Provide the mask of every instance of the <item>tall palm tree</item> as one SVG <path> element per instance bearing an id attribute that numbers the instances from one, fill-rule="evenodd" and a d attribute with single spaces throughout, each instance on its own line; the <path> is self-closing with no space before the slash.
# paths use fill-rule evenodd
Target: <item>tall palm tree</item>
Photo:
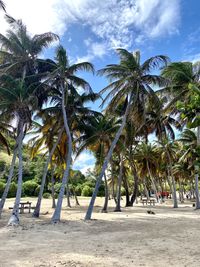
<path id="1" fill-rule="evenodd" d="M 170 177 L 171 177 L 172 185 L 172 191 L 174 204 L 173 206 L 174 208 L 178 208 L 178 204 L 176 192 L 176 185 L 175 178 L 173 172 L 173 165 L 176 160 L 177 162 L 176 155 L 177 147 L 177 143 L 174 142 L 166 138 L 167 139 L 163 139 L 160 141 L 158 141 L 158 144 L 160 144 L 160 147 L 158 148 L 159 152 L 162 156 L 162 159 L 165 164 L 166 167 L 167 165 L 167 171 L 169 179 L 169 183 L 171 183 L 170 181 Z"/>
<path id="2" fill-rule="evenodd" d="M 22 71 L 25 76 L 29 76 L 39 72 L 41 73 L 42 66 L 45 64 L 47 65 L 46 60 L 38 59 L 38 55 L 43 51 L 43 49 L 48 47 L 53 41 L 58 40 L 58 35 L 49 32 L 42 34 L 31 36 L 28 32 L 26 27 L 21 20 L 17 20 L 7 15 L 6 18 L 11 28 L 7 31 L 6 35 L 0 34 L 0 43 L 1 47 L 0 54 L 0 68 L 1 72 L 5 73 L 6 72 L 16 77 L 21 78 Z M 29 77 L 30 82 L 35 81 L 35 76 L 33 76 L 31 81 Z"/>
<path id="3" fill-rule="evenodd" d="M 91 92 L 92 91 L 90 85 L 83 79 L 77 76 L 76 77 L 76 72 L 82 70 L 90 71 L 94 72 L 94 69 L 91 63 L 85 62 L 70 65 L 65 49 L 61 46 L 59 46 L 56 53 L 56 62 L 52 63 L 52 71 L 49 75 L 47 82 L 51 82 L 52 86 L 54 86 L 61 92 L 62 96 L 62 113 L 64 125 L 67 137 L 67 151 L 68 151 L 66 159 L 66 168 L 63 175 L 62 183 L 59 194 L 58 198 L 57 205 L 52 218 L 52 222 L 56 223 L 56 222 L 60 221 L 60 216 L 63 198 L 65 190 L 68 180 L 71 162 L 72 148 L 72 137 L 67 114 L 66 109 L 68 102 L 68 98 L 70 90 L 70 84 L 75 88 L 82 87 L 82 88 Z"/>
<path id="4" fill-rule="evenodd" d="M 34 95 L 35 87 L 31 86 L 27 87 L 23 79 L 15 79 L 8 75 L 1 76 L 0 97 L 1 101 L 0 105 L 0 109 L 3 115 L 11 120 L 15 119 L 17 122 L 17 129 L 16 146 L 14 150 L 13 165 L 16 157 L 16 153 L 18 153 L 19 161 L 18 184 L 17 192 L 14 206 L 13 210 L 12 215 L 9 221 L 9 224 L 18 224 L 19 222 L 18 213 L 19 215 L 19 205 L 21 196 L 22 184 L 22 167 L 23 169 L 22 162 L 22 144 L 25 133 L 29 127 L 31 123 L 31 119 L 33 112 L 37 106 L 37 97 Z M 12 177 L 9 177 L 8 184 L 11 182 Z M 15 151 L 17 147 L 18 152 Z M 13 167 L 11 164 L 11 170 Z"/>
<path id="5" fill-rule="evenodd" d="M 158 152 L 155 145 L 151 144 L 152 143 L 147 144 L 144 142 L 142 142 L 142 143 L 138 145 L 134 153 L 134 157 L 139 167 L 140 172 L 140 176 L 144 178 L 145 177 L 149 176 L 150 179 L 153 187 L 153 189 L 158 203 L 158 195 L 156 186 L 155 181 L 156 172 L 158 164 Z"/>
<path id="6" fill-rule="evenodd" d="M 167 57 L 161 55 L 153 57 L 147 60 L 143 63 L 141 63 L 140 56 L 140 52 L 138 51 L 131 53 L 124 49 L 117 49 L 120 59 L 120 64 L 115 64 L 109 65 L 103 69 L 99 71 L 99 75 L 104 75 L 112 82 L 101 91 L 102 94 L 108 91 L 110 91 L 103 101 L 103 105 L 111 96 L 112 98 L 109 105 L 114 109 L 121 100 L 121 98 L 127 98 L 127 103 L 126 108 L 122 118 L 122 122 L 120 127 L 110 147 L 110 149 L 106 157 L 101 171 L 97 180 L 93 194 L 86 214 L 85 219 L 87 220 L 91 219 L 94 204 L 98 191 L 101 181 L 109 162 L 112 155 L 114 149 L 125 126 L 128 115 L 130 115 L 131 111 L 135 111 L 135 107 L 136 109 L 144 112 L 144 107 L 145 99 L 151 95 L 152 97 L 155 95 L 153 89 L 151 88 L 152 84 L 156 84 L 160 85 L 164 83 L 164 79 L 158 75 L 154 75 L 150 74 L 150 70 L 166 65 L 168 61 Z"/>
<path id="7" fill-rule="evenodd" d="M 187 62 L 175 62 L 166 67 L 162 72 L 162 76 L 166 78 L 170 81 L 170 86 L 161 90 L 160 92 L 166 94 L 171 98 L 171 102 L 169 104 L 169 108 L 171 108 L 172 112 L 178 112 L 177 106 L 174 107 L 174 103 L 181 102 L 186 104 L 189 103 L 191 95 L 195 92 L 190 88 L 199 90 L 200 86 L 200 62 L 195 63 Z M 196 164 L 195 184 L 196 198 L 196 208 L 198 209 L 200 208 L 199 191 L 198 185 L 199 175 L 199 166 Z M 197 145 L 200 145 L 200 127 L 198 122 L 197 129 Z M 198 108 L 195 116 L 199 114 Z"/>
<path id="8" fill-rule="evenodd" d="M 80 141 L 80 146 L 78 146 L 77 157 L 84 149 L 88 149 L 94 153 L 96 160 L 96 166 L 99 170 L 102 167 L 104 158 L 109 149 L 111 141 L 112 136 L 114 135 L 119 127 L 119 121 L 116 121 L 116 119 L 107 115 L 100 115 L 95 118 L 91 118 L 89 122 L 90 123 L 81 123 L 82 131 L 82 135 L 77 140 L 78 144 Z M 108 203 L 107 181 L 106 177 L 104 175 L 105 189 L 105 204 Z M 103 212 L 107 212 L 107 205 L 104 205 L 103 209 L 102 210 Z"/>

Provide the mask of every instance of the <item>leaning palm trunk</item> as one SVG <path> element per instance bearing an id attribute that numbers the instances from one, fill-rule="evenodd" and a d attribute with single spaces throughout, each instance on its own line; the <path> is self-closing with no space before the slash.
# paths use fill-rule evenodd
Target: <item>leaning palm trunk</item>
<path id="1" fill-rule="evenodd" d="M 128 115 L 130 110 L 133 94 L 131 94 L 125 113 L 123 117 L 122 123 L 116 134 L 116 135 L 112 143 L 108 153 L 103 164 L 102 169 L 98 178 L 97 179 L 94 191 L 86 214 L 85 219 L 86 220 L 90 220 L 91 218 L 92 213 L 96 197 L 97 197 L 98 190 L 102 180 L 102 178 L 105 172 L 112 155 L 114 149 L 125 126 L 127 118 Z"/>
<path id="2" fill-rule="evenodd" d="M 4 190 L 3 194 L 1 198 L 0 205 L 0 217 L 1 219 L 1 215 L 4 207 L 5 201 L 7 197 L 9 190 L 13 175 L 15 163 L 17 155 L 18 149 L 18 147 L 17 144 L 14 150 L 11 164 L 8 177 L 5 189 Z"/>
<path id="3" fill-rule="evenodd" d="M 62 111 L 63 115 L 64 125 L 66 132 L 68 144 L 68 149 L 66 161 L 66 169 L 65 169 L 62 181 L 62 183 L 58 197 L 57 205 L 52 218 L 52 222 L 55 223 L 59 222 L 60 221 L 60 217 L 63 199 L 66 185 L 67 185 L 68 181 L 69 174 L 70 170 L 71 159 L 72 151 L 72 139 L 68 123 L 65 107 L 65 96 L 64 85 L 62 85 Z"/>
<path id="4" fill-rule="evenodd" d="M 116 207 L 114 211 L 117 212 L 121 212 L 121 185 L 122 181 L 123 167 L 123 157 L 121 160 L 119 175 L 118 178 L 118 185 L 117 200 Z"/>
<path id="5" fill-rule="evenodd" d="M 33 217 L 39 217 L 40 213 L 41 203 L 44 190 L 44 188 L 48 171 L 48 167 L 50 163 L 55 150 L 60 141 L 62 134 L 64 129 L 61 129 L 61 130 L 58 137 L 56 142 L 54 144 L 50 152 L 47 160 L 45 166 L 42 179 L 39 193 L 37 202 L 36 207 L 33 213 Z"/>
<path id="6" fill-rule="evenodd" d="M 107 213 L 108 205 L 109 192 L 108 191 L 108 186 L 106 174 L 104 174 L 104 178 L 105 188 L 105 196 L 104 205 L 102 209 L 102 213 Z"/>
<path id="7" fill-rule="evenodd" d="M 199 192 L 199 187 L 198 189 L 199 183 L 199 167 L 197 164 L 195 167 L 195 187 L 196 203 L 196 209 L 200 209 L 200 205 Z M 197 129 L 197 146 L 199 146 L 200 144 L 200 126 L 198 126 Z"/>
<path id="8" fill-rule="evenodd" d="M 154 190 L 157 202 L 158 203 L 159 202 L 158 199 L 158 194 L 154 179 L 152 175 L 151 170 L 150 171 L 148 160 L 147 163 L 147 167 L 150 178 L 151 181 L 153 186 L 153 190 Z"/>
<path id="9" fill-rule="evenodd" d="M 56 206 L 55 195 L 55 186 L 54 188 L 55 183 L 54 174 L 55 168 L 52 167 L 52 163 L 51 166 L 51 188 L 52 202 L 52 208 L 56 209 L 55 208 Z"/>
<path id="10" fill-rule="evenodd" d="M 22 152 L 22 143 L 24 135 L 24 133 L 23 129 L 24 125 L 23 121 L 20 121 L 19 124 L 20 125 L 19 128 L 20 129 L 19 134 L 18 154 L 19 160 L 18 178 L 18 183 L 16 197 L 14 205 L 12 214 L 8 222 L 8 225 L 19 225 L 19 206 L 21 197 L 22 187 L 22 181 L 23 169 Z"/>

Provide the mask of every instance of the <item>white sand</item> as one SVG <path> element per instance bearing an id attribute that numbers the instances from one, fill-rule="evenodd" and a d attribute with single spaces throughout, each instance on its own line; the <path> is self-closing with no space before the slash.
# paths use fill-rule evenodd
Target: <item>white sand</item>
<path id="1" fill-rule="evenodd" d="M 196 267 L 200 266 L 200 211 L 195 211 L 192 207 L 191 203 L 182 204 L 180 208 L 174 209 L 169 205 L 164 204 L 158 205 L 152 209 L 157 215 L 150 215 L 146 213 L 147 207 L 143 207 L 139 204 L 132 208 L 123 208 L 123 213 L 118 213 L 110 212 L 106 214 L 99 213 L 100 205 L 104 202 L 100 197 L 97 201 L 97 206 L 93 215 L 94 220 L 87 222 L 83 221 L 87 205 L 89 199 L 81 198 L 81 207 L 63 208 L 62 217 L 62 222 L 56 225 L 51 225 L 50 220 L 52 213 L 51 204 L 51 200 L 44 200 L 42 204 L 42 213 L 49 212 L 47 215 L 43 215 L 38 219 L 32 219 L 30 214 L 21 215 L 21 226 L 16 228 L 5 227 L 9 216 L 9 212 L 8 207 L 12 205 L 13 199 L 7 201 L 5 210 L 0 221 L 0 267 L 10 267 L 14 266 L 21 267 L 27 266 L 42 267 L 59 267 L 66 266 L 75 267 L 124 266 L 145 266 L 149 267 L 160 266 L 185 266 Z M 30 200 L 35 203 L 36 199 L 29 198 L 25 200 Z M 113 202 L 108 204 L 113 206 Z M 111 206 L 110 211 L 114 210 Z"/>

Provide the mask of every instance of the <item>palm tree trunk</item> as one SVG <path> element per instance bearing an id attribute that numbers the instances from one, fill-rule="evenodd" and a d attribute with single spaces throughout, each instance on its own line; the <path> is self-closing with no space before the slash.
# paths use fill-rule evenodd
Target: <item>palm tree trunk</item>
<path id="1" fill-rule="evenodd" d="M 144 182 L 143 182 L 145 194 L 147 198 L 148 201 L 150 199 L 148 190 L 146 184 L 146 178 L 144 178 Z"/>
<path id="2" fill-rule="evenodd" d="M 122 123 L 116 134 L 116 135 L 112 143 L 108 153 L 103 164 L 102 169 L 98 178 L 97 179 L 95 187 L 88 209 L 86 213 L 85 220 L 90 220 L 91 218 L 92 213 L 94 205 L 97 195 L 99 187 L 101 183 L 102 178 L 105 172 L 112 155 L 114 149 L 121 135 L 126 123 L 127 117 L 128 116 L 131 105 L 133 94 L 131 94 L 125 113 L 122 120 Z"/>
<path id="3" fill-rule="evenodd" d="M 19 137 L 18 154 L 19 160 L 18 179 L 18 183 L 16 197 L 13 209 L 12 214 L 8 222 L 8 225 L 19 225 L 19 206 L 21 197 L 22 187 L 22 182 L 23 168 L 22 151 L 22 147 L 23 143 L 22 143 L 24 135 L 24 133 L 23 129 L 24 125 L 23 120 L 20 120 L 19 125 L 19 129 L 20 129 L 19 133 Z"/>
<path id="4" fill-rule="evenodd" d="M 200 205 L 199 192 L 199 167 L 197 164 L 195 167 L 195 187 L 196 203 L 196 209 L 200 209 Z M 198 126 L 197 129 L 197 146 L 199 146 L 200 144 L 200 126 Z"/>
<path id="5" fill-rule="evenodd" d="M 112 192 L 112 196 L 115 202 L 116 204 L 117 202 L 115 194 L 114 181 L 114 163 L 112 159 L 111 160 L 111 180 Z"/>
<path id="6" fill-rule="evenodd" d="M 105 188 L 105 198 L 104 205 L 102 209 L 102 213 L 107 213 L 108 203 L 109 194 L 108 193 L 108 186 L 106 174 L 104 174 L 104 178 Z"/>
<path id="7" fill-rule="evenodd" d="M 66 189 L 67 203 L 67 207 L 70 207 L 71 209 L 70 196 L 69 186 L 67 185 Z"/>
<path id="8" fill-rule="evenodd" d="M 54 188 L 55 183 L 54 174 L 55 168 L 52 167 L 52 162 L 51 165 L 51 187 L 52 201 L 52 208 L 56 209 L 55 208 L 56 206 L 55 195 L 55 186 Z"/>
<path id="9" fill-rule="evenodd" d="M 169 168 L 170 174 L 172 181 L 172 190 L 174 191 L 172 191 L 174 203 L 174 208 L 178 208 L 178 204 L 176 192 L 176 185 L 174 176 L 172 171 L 172 167 L 171 158 L 169 152 L 166 150 L 169 163 Z"/>
<path id="10" fill-rule="evenodd" d="M 1 217 L 1 216 L 4 206 L 9 190 L 13 175 L 15 164 L 16 159 L 18 150 L 18 146 L 17 144 L 13 152 L 13 155 L 11 164 L 8 177 L 5 189 L 4 190 L 3 194 L 1 198 L 0 205 L 0 219 Z"/>
<path id="11" fill-rule="evenodd" d="M 70 170 L 71 161 L 72 149 L 72 139 L 68 123 L 65 107 L 65 92 L 64 85 L 62 85 L 62 109 L 64 124 L 65 129 L 67 137 L 68 146 L 68 150 L 66 160 L 66 168 L 63 175 L 62 183 L 59 194 L 56 208 L 54 212 L 53 216 L 51 220 L 54 223 L 56 223 L 60 221 L 60 217 L 63 199 L 64 194 L 66 185 L 67 185 L 68 181 L 69 174 Z"/>
<path id="12" fill-rule="evenodd" d="M 75 200 L 76 205 L 79 206 L 80 206 L 80 204 L 78 200 L 78 198 L 76 194 L 76 192 L 73 186 L 72 188 Z"/>
<path id="13" fill-rule="evenodd" d="M 131 203 L 129 194 L 129 190 L 127 181 L 126 177 L 123 177 L 123 184 L 125 189 L 126 201 L 125 207 L 129 207 L 132 206 Z"/>
<path id="14" fill-rule="evenodd" d="M 120 206 L 121 198 L 121 185 L 122 181 L 123 169 L 123 156 L 120 163 L 120 169 L 118 179 L 118 185 L 117 200 L 116 207 L 114 211 L 117 212 L 121 212 L 121 204 Z"/>
<path id="15" fill-rule="evenodd" d="M 151 169 L 150 171 L 148 160 L 147 163 L 147 167 L 150 178 L 152 183 L 153 187 L 156 197 L 157 203 L 159 202 L 158 199 L 158 194 L 157 189 L 155 184 L 154 179 L 151 173 Z"/>
<path id="16" fill-rule="evenodd" d="M 40 213 L 41 203 L 43 195 L 44 189 L 45 184 L 48 171 L 48 167 L 55 150 L 60 141 L 64 128 L 62 128 L 57 139 L 57 140 L 54 144 L 50 152 L 47 160 L 45 165 L 42 179 L 39 193 L 37 202 L 36 207 L 33 213 L 33 217 L 39 217 Z"/>
<path id="17" fill-rule="evenodd" d="M 131 205 L 132 207 L 137 197 L 138 191 L 138 186 L 139 180 L 135 167 L 132 162 L 132 158 L 129 162 L 130 162 L 131 169 L 133 174 L 134 180 L 134 186 L 133 193 L 131 197 Z"/>

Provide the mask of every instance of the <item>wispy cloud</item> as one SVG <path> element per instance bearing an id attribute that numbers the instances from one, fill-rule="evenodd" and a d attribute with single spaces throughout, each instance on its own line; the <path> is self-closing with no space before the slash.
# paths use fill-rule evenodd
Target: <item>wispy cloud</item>
<path id="1" fill-rule="evenodd" d="M 180 0 L 175 0 L 171 1 L 167 0 L 109 0 L 105 1 L 93 0 L 36 0 L 32 1 L 22 0 L 6 0 L 8 13 L 17 18 L 22 18 L 32 33 L 40 33 L 48 31 L 52 31 L 61 35 L 64 35 L 70 25 L 78 23 L 89 28 L 90 31 L 100 40 L 99 43 L 93 43 L 91 48 L 88 47 L 87 57 L 92 56 L 103 56 L 106 50 L 111 48 L 120 47 L 130 48 L 135 44 L 143 42 L 147 39 L 152 38 L 156 38 L 165 35 L 177 34 L 180 18 Z M 6 30 L 6 24 L 0 19 L 1 31 Z"/>

